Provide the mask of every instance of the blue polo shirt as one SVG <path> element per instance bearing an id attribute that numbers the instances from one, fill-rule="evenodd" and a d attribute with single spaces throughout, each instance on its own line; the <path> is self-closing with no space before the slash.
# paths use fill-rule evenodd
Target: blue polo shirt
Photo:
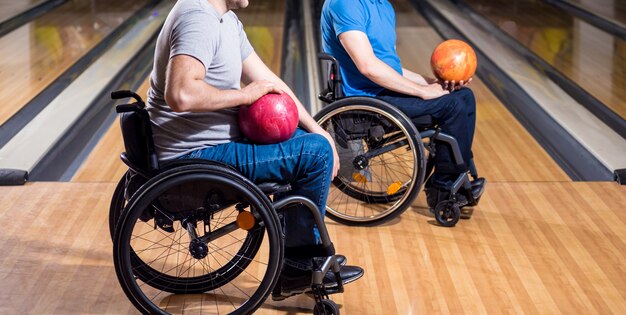
<path id="1" fill-rule="evenodd" d="M 391 4 L 386 0 L 326 0 L 322 9 L 321 28 L 324 51 L 334 56 L 340 63 L 345 96 L 362 95 L 375 96 L 384 89 L 360 73 L 348 54 L 339 41 L 338 36 L 344 32 L 356 30 L 366 34 L 372 46 L 375 55 L 399 73 L 402 74 L 402 67 L 395 48 L 396 42 L 395 19 L 395 12 Z"/>

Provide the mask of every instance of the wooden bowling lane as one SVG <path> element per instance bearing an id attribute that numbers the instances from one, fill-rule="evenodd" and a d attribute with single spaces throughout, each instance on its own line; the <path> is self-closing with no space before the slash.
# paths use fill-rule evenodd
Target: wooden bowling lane
<path id="1" fill-rule="evenodd" d="M 390 224 L 374 228 L 349 227 L 328 221 L 329 232 L 338 252 L 347 256 L 349 263 L 362 266 L 366 273 L 357 283 L 347 284 L 345 293 L 331 296 L 340 305 L 342 314 L 463 314 L 541 313 L 552 314 L 622 314 L 626 307 L 626 212 L 626 188 L 609 182 L 492 183 L 470 220 L 463 220 L 454 228 L 448 229 L 434 225 L 421 196 L 414 207 Z M 0 225 L 4 227 L 0 237 L 0 249 L 4 256 L 0 263 L 0 314 L 136 314 L 118 283 L 113 266 L 107 220 L 109 200 L 116 183 L 30 183 L 19 187 L 0 187 Z M 256 314 L 310 314 L 313 302 L 304 295 L 277 302 L 267 301 Z"/>
<path id="2" fill-rule="evenodd" d="M 618 22 L 622 25 L 626 25 L 626 1 L 620 0 L 595 0 L 591 1 L 587 0 L 563 0 L 564 2 L 568 2 L 576 5 L 594 14 L 604 18 Z"/>
<path id="3" fill-rule="evenodd" d="M 101 140 L 78 170 L 71 181 L 80 182 L 90 181 L 101 182 L 114 181 L 119 180 L 128 168 L 120 159 L 119 154 L 125 151 L 123 143 L 119 121 L 116 119 Z M 143 82 L 139 89 L 135 92 L 145 100 L 147 99 L 147 92 L 150 86 L 149 76 Z"/>
<path id="4" fill-rule="evenodd" d="M 485 176 L 490 182 L 563 181 L 571 180 L 554 161 L 495 96 L 479 77 L 474 77 L 470 86 L 477 98 L 477 124 L 473 147 L 474 159 L 480 176 Z M 405 67 L 421 74 L 432 77 L 432 71 L 430 67 L 430 57 L 433 49 L 443 40 L 406 1 L 399 1 L 394 3 L 397 13 L 397 50 Z"/>
<path id="5" fill-rule="evenodd" d="M 87 53 L 118 26 L 145 4 L 147 0 L 134 1 L 116 0 L 74 0 L 64 4 L 0 38 L 0 53 L 3 57 L 0 61 L 0 84 L 3 88 L 0 94 L 0 125 L 17 112 L 80 58 Z"/>
<path id="6" fill-rule="evenodd" d="M 251 1 L 247 9 L 237 10 L 236 13 L 244 25 L 245 30 L 249 40 L 257 53 L 267 66 L 280 76 L 283 45 L 284 26 L 286 7 L 286 0 L 259 0 L 257 1 Z"/>
<path id="7" fill-rule="evenodd" d="M 0 23 L 4 22 L 38 5 L 49 0 L 24 0 L 20 1 L 10 0 L 2 0 L 0 3 Z"/>
<path id="8" fill-rule="evenodd" d="M 465 2 L 473 9 L 487 18 L 501 29 L 544 60 L 622 117 L 626 119 L 626 88 L 626 61 L 624 57 L 626 52 L 626 42 L 573 16 L 562 10 L 539 1 L 528 0 L 511 2 L 504 0 L 466 0 Z"/>
<path id="9" fill-rule="evenodd" d="M 248 37 L 256 52 L 274 72 L 280 74 L 281 68 L 284 24 L 285 16 L 285 1 L 260 0 L 251 2 L 248 8 L 235 12 L 243 23 Z M 97 182 L 118 181 L 127 169 L 119 158 L 119 154 L 124 151 L 119 122 L 116 120 L 71 180 L 77 182 Z M 138 90 L 140 96 L 146 100 L 149 86 L 149 78 L 147 78 Z"/>

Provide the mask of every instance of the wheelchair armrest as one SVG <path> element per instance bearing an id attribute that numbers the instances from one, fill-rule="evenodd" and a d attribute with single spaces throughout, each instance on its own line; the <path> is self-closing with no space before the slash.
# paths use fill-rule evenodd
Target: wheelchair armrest
<path id="1" fill-rule="evenodd" d="M 257 184 L 257 185 L 261 190 L 264 194 L 269 195 L 274 195 L 272 194 L 287 192 L 291 190 L 291 186 L 288 184 L 282 185 L 277 183 L 271 182 L 266 182 L 264 183 Z"/>

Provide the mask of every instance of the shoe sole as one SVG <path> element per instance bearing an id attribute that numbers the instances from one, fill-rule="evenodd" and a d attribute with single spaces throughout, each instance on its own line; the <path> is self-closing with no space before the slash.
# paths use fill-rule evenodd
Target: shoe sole
<path id="1" fill-rule="evenodd" d="M 296 295 L 303 294 L 312 295 L 312 288 L 310 287 L 305 288 L 307 289 L 301 290 L 289 291 L 285 292 L 281 292 L 279 296 L 272 293 L 272 301 L 281 301 L 285 299 Z M 359 276 L 353 277 L 349 279 L 343 280 L 343 284 L 344 286 L 357 280 L 361 278 L 365 273 L 361 273 Z M 325 288 L 328 289 L 334 289 L 338 287 L 338 285 L 333 283 L 332 285 L 326 285 Z M 339 293 L 337 292 L 331 292 L 327 294 Z"/>

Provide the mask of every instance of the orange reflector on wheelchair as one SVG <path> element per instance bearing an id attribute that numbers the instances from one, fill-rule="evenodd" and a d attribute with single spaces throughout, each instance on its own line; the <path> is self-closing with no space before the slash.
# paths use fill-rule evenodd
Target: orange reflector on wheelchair
<path id="1" fill-rule="evenodd" d="M 387 194 L 390 195 L 397 193 L 402 187 L 402 183 L 403 182 L 397 181 L 388 186 L 387 190 Z"/>
<path id="2" fill-rule="evenodd" d="M 357 182 L 361 184 L 366 184 L 368 181 L 366 176 L 360 173 L 353 173 L 352 178 Z"/>
<path id="3" fill-rule="evenodd" d="M 240 229 L 247 230 L 249 230 L 253 228 L 256 224 L 256 220 L 252 213 L 247 211 L 243 211 L 238 214 L 236 221 L 237 225 Z"/>

